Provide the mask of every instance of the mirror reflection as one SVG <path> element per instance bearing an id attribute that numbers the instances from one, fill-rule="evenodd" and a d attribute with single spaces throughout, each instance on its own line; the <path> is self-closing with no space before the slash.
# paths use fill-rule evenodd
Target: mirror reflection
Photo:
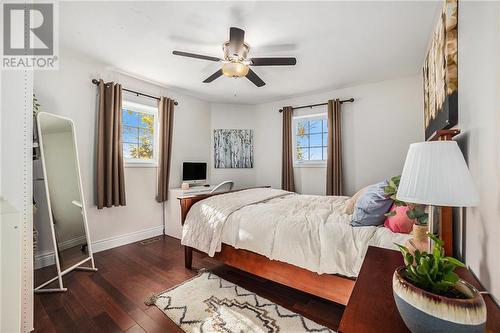
<path id="1" fill-rule="evenodd" d="M 89 257 L 84 217 L 82 213 L 82 203 L 77 155 L 72 121 L 49 114 L 39 114 L 39 122 L 43 152 L 42 156 L 45 168 L 45 181 L 49 196 L 47 198 L 47 208 L 52 214 L 53 232 L 53 239 L 45 239 L 40 241 L 55 241 L 56 253 L 63 271 L 79 263 Z"/>

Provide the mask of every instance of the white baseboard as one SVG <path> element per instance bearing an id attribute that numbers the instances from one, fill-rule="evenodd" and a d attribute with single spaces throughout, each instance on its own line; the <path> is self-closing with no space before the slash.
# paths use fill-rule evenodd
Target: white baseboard
<path id="1" fill-rule="evenodd" d="M 59 248 L 61 251 L 67 249 L 74 247 L 79 245 L 86 244 L 86 239 L 85 235 L 82 235 L 82 236 L 59 243 Z"/>
<path id="2" fill-rule="evenodd" d="M 92 251 L 95 253 L 109 249 L 128 244 L 132 243 L 163 234 L 163 225 L 153 227 L 130 233 L 92 242 Z"/>
<path id="3" fill-rule="evenodd" d="M 41 268 L 52 265 L 54 265 L 55 261 L 54 256 L 54 252 L 51 250 L 47 251 L 45 251 L 41 253 L 35 255 L 34 264 L 34 268 L 35 270 Z"/>
<path id="4" fill-rule="evenodd" d="M 130 233 L 92 242 L 92 249 L 94 253 L 102 251 L 120 246 L 125 245 L 146 239 L 161 235 L 163 234 L 163 225 L 153 227 Z M 46 251 L 36 255 L 34 262 L 34 268 L 37 269 L 51 265 L 55 263 L 54 255 L 54 251 Z M 70 240 L 64 243 L 70 243 Z M 65 248 L 72 247 L 69 246 Z"/>

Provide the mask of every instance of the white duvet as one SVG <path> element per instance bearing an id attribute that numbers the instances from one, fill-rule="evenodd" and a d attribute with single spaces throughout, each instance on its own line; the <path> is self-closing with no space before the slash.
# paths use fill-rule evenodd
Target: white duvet
<path id="1" fill-rule="evenodd" d="M 358 275 L 364 256 L 369 245 L 395 249 L 394 242 L 403 244 L 410 235 L 394 233 L 384 227 L 350 227 L 351 216 L 344 213 L 346 197 L 302 195 L 280 190 L 265 188 L 257 188 L 210 197 L 193 205 L 188 213 L 183 229 L 181 244 L 206 252 L 212 256 L 221 249 L 222 243 L 263 255 L 271 259 L 286 262 L 319 273 L 339 274 L 353 278 Z"/>

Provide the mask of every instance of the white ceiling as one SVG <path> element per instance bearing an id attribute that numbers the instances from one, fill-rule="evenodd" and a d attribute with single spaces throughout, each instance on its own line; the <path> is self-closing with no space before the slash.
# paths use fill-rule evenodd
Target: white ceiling
<path id="1" fill-rule="evenodd" d="M 438 3 L 425 1 L 407 2 L 397 1 L 379 2 L 191 2 L 66 2 L 60 3 L 60 44 L 101 61 L 119 70 L 152 80 L 209 101 L 254 104 L 315 92 L 411 75 L 419 73 L 431 32 Z M 222 77 L 209 84 L 201 82 L 221 67 L 219 63 L 180 57 L 172 55 L 173 49 L 222 57 L 221 44 L 227 40 L 230 25 L 246 30 L 245 40 L 251 47 L 250 56 L 296 56 L 298 65 L 291 67 L 255 67 L 254 70 L 267 84 L 259 89 L 246 79 L 233 79 Z"/>

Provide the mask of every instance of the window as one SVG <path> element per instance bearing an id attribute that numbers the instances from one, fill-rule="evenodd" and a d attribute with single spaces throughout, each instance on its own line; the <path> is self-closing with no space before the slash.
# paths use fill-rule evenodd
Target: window
<path id="1" fill-rule="evenodd" d="M 154 107 L 126 101 L 124 101 L 122 108 L 122 127 L 123 149 L 123 154 L 125 161 L 128 165 L 143 165 L 147 164 L 152 165 L 157 165 L 157 150 L 158 142 L 157 138 L 158 128 L 158 109 Z"/>
<path id="2" fill-rule="evenodd" d="M 293 128 L 294 132 L 294 161 L 297 166 L 310 164 L 315 164 L 324 165 L 327 158 L 327 145 L 328 131 L 327 114 L 319 114 L 321 115 L 299 116 L 294 118 L 294 124 Z"/>

